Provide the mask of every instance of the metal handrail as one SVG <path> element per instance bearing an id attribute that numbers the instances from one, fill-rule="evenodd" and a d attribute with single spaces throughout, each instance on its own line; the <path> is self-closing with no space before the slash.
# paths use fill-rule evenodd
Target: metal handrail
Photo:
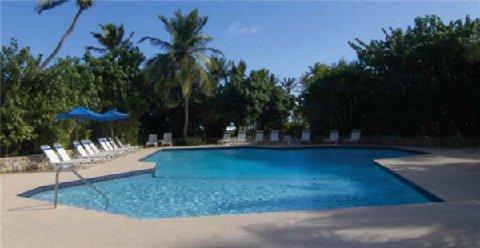
<path id="1" fill-rule="evenodd" d="M 79 178 L 87 185 L 91 187 L 94 191 L 103 197 L 106 203 L 105 205 L 105 209 L 107 209 L 110 204 L 110 200 L 109 199 L 105 194 L 92 184 L 80 174 L 73 168 L 68 166 L 69 167 L 63 166 L 59 166 L 56 171 L 55 183 L 54 194 L 54 208 L 56 208 L 58 204 L 58 199 L 59 179 L 59 175 L 63 168 L 71 170 L 73 174 L 74 174 Z"/>

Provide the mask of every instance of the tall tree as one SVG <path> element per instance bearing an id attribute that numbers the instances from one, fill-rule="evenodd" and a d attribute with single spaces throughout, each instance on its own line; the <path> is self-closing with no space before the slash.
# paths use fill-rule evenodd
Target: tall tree
<path id="1" fill-rule="evenodd" d="M 204 16 L 199 16 L 197 8 L 189 13 L 184 16 L 180 10 L 175 11 L 174 17 L 169 19 L 164 16 L 158 16 L 164 25 L 166 30 L 170 36 L 170 41 L 165 41 L 161 39 L 147 36 L 142 38 L 140 42 L 147 40 L 153 45 L 167 52 L 169 58 L 173 64 L 173 80 L 177 83 L 181 85 L 181 89 L 184 100 L 184 117 L 183 136 L 188 137 L 189 111 L 189 100 L 195 83 L 198 85 L 207 93 L 210 89 L 208 77 L 205 71 L 205 65 L 208 60 L 207 53 L 222 54 L 219 50 L 206 46 L 214 38 L 201 33 L 209 18 Z M 160 53 L 158 58 L 165 58 Z"/>
<path id="2" fill-rule="evenodd" d="M 131 39 L 134 33 L 135 32 L 131 32 L 128 38 L 124 39 L 125 33 L 123 23 L 118 26 L 113 23 L 108 23 L 104 25 L 100 24 L 101 33 L 90 32 L 92 35 L 98 42 L 102 47 L 87 46 L 86 49 L 95 51 L 103 53 L 110 52 L 119 47 L 123 47 L 128 48 L 132 45 Z"/>
<path id="3" fill-rule="evenodd" d="M 298 87 L 298 83 L 295 78 L 283 78 L 282 82 L 281 80 L 281 85 L 284 90 L 287 94 L 287 95 L 291 95 L 295 93 L 296 93 L 297 87 Z"/>
<path id="4" fill-rule="evenodd" d="M 76 0 L 76 4 L 78 8 L 77 12 L 74 17 L 70 25 L 66 31 L 62 36 L 56 47 L 53 51 L 45 60 L 41 65 L 41 68 L 45 68 L 56 56 L 60 50 L 63 45 L 71 34 L 72 34 L 79 17 L 83 12 L 85 10 L 93 6 L 95 1 L 93 0 Z M 40 15 L 43 11 L 58 7 L 69 0 L 38 0 L 36 8 L 37 11 Z"/>

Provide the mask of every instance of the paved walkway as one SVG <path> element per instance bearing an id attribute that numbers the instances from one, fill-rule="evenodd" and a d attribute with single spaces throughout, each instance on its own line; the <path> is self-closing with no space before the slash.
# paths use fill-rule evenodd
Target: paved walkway
<path id="1" fill-rule="evenodd" d="M 428 149 L 433 154 L 419 155 L 396 159 L 383 159 L 377 161 L 447 201 L 442 203 L 435 203 L 380 207 L 365 207 L 318 211 L 280 212 L 272 213 L 144 220 L 61 205 L 57 209 L 53 209 L 50 203 L 18 197 L 17 194 L 39 186 L 52 184 L 54 177 L 53 173 L 0 174 L 1 198 L 1 218 L 0 247 L 448 247 L 480 247 L 480 149 Z M 153 168 L 153 164 L 137 161 L 156 150 L 152 148 L 141 150 L 125 157 L 80 172 L 87 177 L 92 177 L 135 170 Z M 62 175 L 61 181 L 77 180 L 69 172 Z"/>

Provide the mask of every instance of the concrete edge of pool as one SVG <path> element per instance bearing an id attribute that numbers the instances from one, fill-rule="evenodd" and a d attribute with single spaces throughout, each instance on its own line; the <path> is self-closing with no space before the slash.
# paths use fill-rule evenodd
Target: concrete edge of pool
<path id="1" fill-rule="evenodd" d="M 427 152 L 404 148 L 385 146 L 376 146 L 372 145 L 364 146 L 335 145 L 331 146 L 319 145 L 297 146 L 275 146 L 253 145 L 239 145 L 237 146 L 226 146 L 204 147 L 191 147 L 161 148 L 154 152 L 139 159 L 139 161 L 146 161 L 151 156 L 163 150 L 166 151 L 178 151 L 201 150 L 214 150 L 237 149 L 255 149 L 278 150 L 323 149 L 362 149 L 385 150 L 395 150 L 409 152 L 411 155 L 428 154 Z M 373 164 L 386 172 L 398 180 L 423 196 L 429 200 L 429 202 L 444 202 L 444 200 L 420 186 L 382 165 L 373 159 Z M 94 183 L 130 177 L 140 175 L 153 173 L 155 169 L 151 169 L 137 170 L 94 177 L 87 178 L 87 182 Z M 54 184 L 40 186 L 16 195 L 22 197 L 29 198 L 39 193 L 52 190 L 54 189 Z M 63 182 L 59 184 L 59 189 L 84 185 L 84 183 L 80 180 L 75 180 L 73 181 Z M 321 210 L 325 209 L 307 209 L 303 210 L 299 210 L 292 210 L 270 211 L 274 212 L 311 211 Z M 355 207 L 379 207 L 383 205 L 372 205 L 370 206 L 352 206 Z M 401 204 L 394 204 L 397 205 L 419 204 L 417 203 L 403 203 Z M 352 207 L 347 207 L 329 208 L 332 209 L 353 208 Z M 183 217 L 162 217 L 165 218 L 185 218 Z M 184 216 L 187 217 L 199 217 L 197 216 Z M 126 216 L 130 218 L 137 218 L 135 217 Z M 257 212 L 260 213 L 269 213 L 268 212 Z M 247 214 L 257 214 L 255 212 Z M 81 208 L 80 206 L 72 206 Z M 222 216 L 226 214 L 218 214 Z"/>

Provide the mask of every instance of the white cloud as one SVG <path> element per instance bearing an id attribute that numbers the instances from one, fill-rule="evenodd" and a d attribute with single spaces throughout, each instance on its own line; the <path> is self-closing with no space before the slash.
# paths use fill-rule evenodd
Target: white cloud
<path id="1" fill-rule="evenodd" d="M 231 34 L 240 35 L 253 34 L 257 33 L 260 29 L 259 27 L 253 26 L 242 26 L 237 22 L 231 25 L 230 25 L 227 31 Z"/>

